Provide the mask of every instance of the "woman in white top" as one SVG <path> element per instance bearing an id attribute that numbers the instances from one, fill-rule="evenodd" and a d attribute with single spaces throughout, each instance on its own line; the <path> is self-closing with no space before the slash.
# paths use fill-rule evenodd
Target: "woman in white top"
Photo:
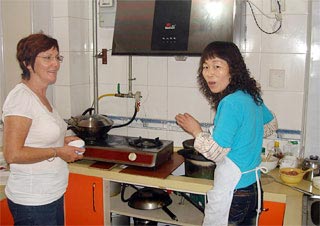
<path id="1" fill-rule="evenodd" d="M 64 225 L 64 195 L 68 181 L 68 171 L 67 162 L 71 162 L 84 158 L 75 151 L 83 152 L 84 149 L 66 145 L 71 141 L 80 139 L 74 136 L 66 136 L 67 125 L 46 97 L 46 93 L 48 86 L 56 82 L 58 71 L 63 58 L 59 53 L 59 46 L 57 40 L 46 35 L 40 33 L 30 35 L 20 40 L 17 46 L 17 59 L 22 70 L 22 79 L 7 96 L 3 107 L 4 137 L 3 150 L 5 159 L 10 166 L 10 173 L 5 190 L 8 200 L 8 204 L 16 225 Z"/>

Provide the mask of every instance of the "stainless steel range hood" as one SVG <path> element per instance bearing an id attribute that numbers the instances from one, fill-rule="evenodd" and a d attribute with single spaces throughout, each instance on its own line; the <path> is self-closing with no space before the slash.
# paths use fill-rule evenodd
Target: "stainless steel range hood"
<path id="1" fill-rule="evenodd" d="M 245 1 L 241 0 L 117 0 L 117 6 L 113 40 L 112 55 L 183 55 L 187 56 L 194 55 L 200 55 L 205 46 L 212 41 L 234 41 L 242 50 L 245 36 Z"/>

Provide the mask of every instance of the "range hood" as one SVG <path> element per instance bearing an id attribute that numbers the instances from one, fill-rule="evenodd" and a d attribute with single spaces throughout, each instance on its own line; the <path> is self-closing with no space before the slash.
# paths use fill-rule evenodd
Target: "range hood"
<path id="1" fill-rule="evenodd" d="M 199 55 L 207 44 L 213 41 L 234 41 L 242 50 L 245 34 L 245 1 L 241 0 L 117 0 L 112 52 L 113 55 L 182 55 L 186 56 Z"/>

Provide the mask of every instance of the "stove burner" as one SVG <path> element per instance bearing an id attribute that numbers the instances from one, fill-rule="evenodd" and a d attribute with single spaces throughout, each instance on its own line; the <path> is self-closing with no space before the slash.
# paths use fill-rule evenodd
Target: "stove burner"
<path id="1" fill-rule="evenodd" d="M 163 144 L 159 139 L 159 137 L 158 137 L 154 139 L 148 139 L 140 137 L 135 139 L 130 139 L 129 141 L 129 145 L 134 147 L 141 148 L 157 148 L 162 146 Z"/>

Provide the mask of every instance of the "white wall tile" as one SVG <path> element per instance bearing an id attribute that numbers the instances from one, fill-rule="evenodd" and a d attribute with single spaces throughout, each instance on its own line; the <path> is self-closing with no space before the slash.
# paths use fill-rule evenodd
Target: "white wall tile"
<path id="1" fill-rule="evenodd" d="M 51 4 L 53 9 L 53 17 L 67 17 L 68 15 L 68 1 L 64 0 L 51 0 Z"/>
<path id="2" fill-rule="evenodd" d="M 302 109 L 304 96 L 303 92 L 285 92 L 267 91 L 263 91 L 263 99 L 269 109 L 275 112 L 278 122 L 279 128 L 284 129 L 297 130 L 301 130 L 302 123 L 303 107 Z"/>
<path id="3" fill-rule="evenodd" d="M 261 72 L 261 78 L 260 78 L 263 91 L 264 90 L 270 90 L 286 92 L 291 91 L 297 91 L 304 92 L 305 64 L 305 54 L 262 54 L 261 57 Z M 270 78 L 269 74 L 272 69 L 280 70 L 284 70 L 285 75 L 284 82 L 284 87 L 278 88 L 274 88 L 270 86 Z"/>
<path id="4" fill-rule="evenodd" d="M 87 52 L 70 52 L 70 83 L 71 85 L 88 84 L 90 83 L 91 74 L 90 73 L 90 66 L 88 63 L 92 58 L 91 59 L 92 54 Z"/>
<path id="5" fill-rule="evenodd" d="M 282 14 L 286 15 L 287 14 L 308 14 L 308 4 L 309 0 L 285 0 L 284 12 L 283 10 L 282 13 Z M 271 1 L 276 1 L 274 0 L 264 0 L 263 3 L 263 8 L 264 12 L 269 13 L 271 13 Z"/>
<path id="6" fill-rule="evenodd" d="M 245 62 L 250 72 L 252 77 L 253 77 L 258 81 L 260 81 L 261 74 L 260 70 L 261 60 L 261 54 L 259 53 L 245 53 L 244 56 Z"/>
<path id="7" fill-rule="evenodd" d="M 256 23 L 254 19 L 252 14 L 246 16 L 246 25 L 247 29 L 246 36 L 246 45 L 245 51 L 248 52 L 260 52 L 261 50 L 261 32 Z M 261 26 L 262 22 L 261 15 L 255 15 L 258 25 Z"/>
<path id="8" fill-rule="evenodd" d="M 83 84 L 81 85 L 74 85 L 70 87 L 71 107 L 71 115 L 73 116 L 82 114 L 87 108 L 91 107 L 91 105 L 89 93 L 89 89 L 88 84 Z"/>
<path id="9" fill-rule="evenodd" d="M 197 72 L 199 65 L 200 58 L 198 57 L 189 57 L 184 61 L 176 61 L 174 57 L 169 57 L 168 60 L 168 86 L 185 87 L 197 87 L 196 76 L 197 78 Z"/>
<path id="10" fill-rule="evenodd" d="M 54 37 L 58 40 L 59 44 L 60 51 L 69 51 L 69 37 L 70 39 L 69 31 L 69 27 L 68 18 L 66 17 L 61 17 L 57 18 L 53 18 L 53 27 Z"/>
<path id="11" fill-rule="evenodd" d="M 32 5 L 32 32 L 34 33 L 42 31 L 46 34 L 52 35 L 52 10 L 50 6 L 50 0 L 35 0 Z"/>
<path id="12" fill-rule="evenodd" d="M 135 79 L 133 82 L 135 85 L 148 85 L 148 57 L 144 56 L 133 56 L 132 59 L 132 78 Z M 129 74 L 129 71 L 128 72 Z"/>
<path id="13" fill-rule="evenodd" d="M 64 119 L 70 118 L 71 114 L 71 110 L 70 108 L 71 104 L 70 87 L 68 86 L 61 86 L 55 85 L 53 88 L 53 105 L 56 107 L 62 118 L 66 118 Z"/>
<path id="14" fill-rule="evenodd" d="M 306 32 L 307 24 L 307 15 L 283 15 L 282 27 L 276 34 L 270 35 L 262 33 L 262 52 L 285 53 L 306 53 L 307 49 L 307 42 L 306 44 L 307 36 Z M 263 21 L 262 25 L 265 30 L 269 31 L 273 31 L 273 20 L 263 18 Z"/>
<path id="15" fill-rule="evenodd" d="M 128 84 L 128 57 L 126 56 L 110 56 L 108 59 L 108 64 L 101 64 L 100 60 L 98 64 L 98 69 L 99 83 L 115 84 L 120 83 L 121 85 L 121 89 L 123 89 L 122 86 L 124 84 Z"/>
<path id="16" fill-rule="evenodd" d="M 144 118 L 163 119 L 167 119 L 168 117 L 168 111 L 167 113 L 168 105 L 168 87 L 166 86 L 147 86 L 144 91 L 141 87 L 137 87 L 138 90 L 141 90 L 142 94 L 141 105 L 140 115 Z"/>
<path id="17" fill-rule="evenodd" d="M 106 28 L 102 28 L 98 26 L 97 33 L 97 39 L 98 49 L 101 50 L 103 48 L 107 48 L 105 49 L 111 50 L 112 49 L 112 45 L 114 29 Z M 111 55 L 111 52 L 110 53 Z"/>
<path id="18" fill-rule="evenodd" d="M 104 114 L 115 116 L 122 116 L 126 117 L 128 113 L 127 111 L 128 101 L 129 101 L 127 98 L 111 97 L 108 96 L 103 98 L 99 101 L 99 113 Z M 103 94 L 116 93 L 116 88 L 114 85 L 104 84 L 99 84 L 99 96 Z M 126 87 L 122 87 L 125 88 L 126 91 Z"/>
<path id="19" fill-rule="evenodd" d="M 64 56 L 64 60 L 63 61 L 60 65 L 60 69 L 58 73 L 57 80 L 55 84 L 56 85 L 64 86 L 66 85 L 70 85 L 70 63 L 69 52 L 61 52 L 60 50 L 60 54 Z"/>
<path id="20" fill-rule="evenodd" d="M 168 87 L 168 120 L 174 120 L 175 116 L 179 113 L 188 113 L 194 116 L 200 122 L 210 122 L 210 107 L 208 103 L 199 91 L 198 88 L 175 87 Z"/>
<path id="21" fill-rule="evenodd" d="M 69 30 L 68 32 L 70 37 L 69 41 L 70 51 L 88 51 L 90 50 L 89 33 L 89 20 L 69 17 Z"/>
<path id="22" fill-rule="evenodd" d="M 154 86 L 158 85 L 159 86 L 167 86 L 168 84 L 168 58 L 166 57 L 149 57 L 148 60 L 148 85 Z"/>
<path id="23" fill-rule="evenodd" d="M 92 6 L 92 2 L 87 0 L 73 0 L 68 2 L 68 10 L 69 8 L 68 15 L 70 17 L 74 17 L 87 19 L 91 18 L 90 15 L 92 14 L 90 10 L 92 9 L 91 4 Z"/>
<path id="24" fill-rule="evenodd" d="M 263 8 L 263 0 L 250 0 L 250 1 L 252 8 L 253 9 L 255 14 L 260 15 L 261 15 L 261 12 L 257 9 L 258 7 L 261 11 Z M 246 13 L 247 17 L 248 15 L 252 15 L 252 14 L 251 10 L 248 3 L 247 1 L 246 8 Z"/>

